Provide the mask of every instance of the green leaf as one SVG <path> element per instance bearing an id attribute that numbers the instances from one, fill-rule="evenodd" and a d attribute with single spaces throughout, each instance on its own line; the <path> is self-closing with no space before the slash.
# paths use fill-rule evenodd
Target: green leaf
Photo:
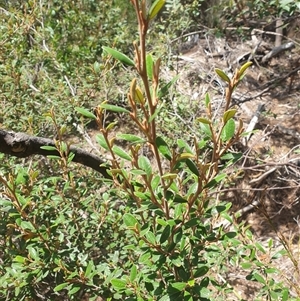
<path id="1" fill-rule="evenodd" d="M 193 154 L 193 150 L 192 149 L 187 142 L 182 139 L 177 139 L 177 143 L 179 147 L 186 150 L 186 152 L 188 152 L 192 154 Z"/>
<path id="2" fill-rule="evenodd" d="M 157 137 L 155 142 L 157 147 L 159 151 L 164 157 L 170 161 L 171 161 L 172 157 L 171 151 L 170 150 L 167 144 L 163 139 L 164 138 L 158 137 Z"/>
<path id="3" fill-rule="evenodd" d="M 151 254 L 147 251 L 141 255 L 139 259 L 139 263 L 146 263 L 148 260 L 148 263 L 151 256 Z"/>
<path id="4" fill-rule="evenodd" d="M 150 195 L 148 193 L 144 193 L 139 191 L 135 191 L 134 194 L 136 196 L 142 200 L 144 200 L 151 199 Z"/>
<path id="5" fill-rule="evenodd" d="M 234 136 L 235 132 L 235 121 L 233 119 L 229 119 L 226 124 L 223 128 L 221 135 L 221 140 L 225 142 L 230 140 Z"/>
<path id="6" fill-rule="evenodd" d="M 281 301 L 287 301 L 289 297 L 289 290 L 286 288 L 285 287 L 282 291 L 282 297 Z"/>
<path id="7" fill-rule="evenodd" d="M 147 54 L 146 59 L 146 63 L 147 73 L 148 79 L 152 79 L 153 77 L 153 58 L 151 54 Z"/>
<path id="8" fill-rule="evenodd" d="M 121 148 L 115 145 L 112 149 L 115 154 L 121 158 L 125 159 L 126 160 L 131 161 L 132 159 L 130 155 Z"/>
<path id="9" fill-rule="evenodd" d="M 75 156 L 75 153 L 70 152 L 68 156 L 68 163 L 72 162 Z"/>
<path id="10" fill-rule="evenodd" d="M 203 124 L 211 124 L 211 121 L 205 118 L 199 117 L 201 118 L 198 118 L 195 120 Z"/>
<path id="11" fill-rule="evenodd" d="M 148 121 L 149 123 L 153 121 L 151 120 L 154 120 L 157 116 L 163 106 L 159 106 L 161 107 L 156 108 L 155 112 L 151 115 Z"/>
<path id="12" fill-rule="evenodd" d="M 39 255 L 37 250 L 31 246 L 28 246 L 27 248 L 31 259 L 38 260 L 39 258 L 38 254 Z"/>
<path id="13" fill-rule="evenodd" d="M 158 301 L 170 301 L 171 300 L 169 295 L 165 295 L 161 297 Z"/>
<path id="14" fill-rule="evenodd" d="M 142 138 L 135 135 L 129 134 L 118 134 L 115 136 L 119 139 L 121 139 L 129 142 L 136 143 L 144 143 L 146 140 Z"/>
<path id="15" fill-rule="evenodd" d="M 168 92 L 170 87 L 176 82 L 179 77 L 179 75 L 176 76 L 169 82 L 159 90 L 158 95 L 159 98 L 161 98 L 165 96 Z"/>
<path id="16" fill-rule="evenodd" d="M 79 107 L 75 107 L 75 110 L 82 115 L 91 119 L 96 119 L 96 116 L 92 113 L 86 109 Z"/>
<path id="17" fill-rule="evenodd" d="M 170 236 L 171 232 L 171 228 L 170 225 L 167 225 L 164 229 L 162 233 L 160 238 L 160 242 L 161 244 L 168 240 Z"/>
<path id="18" fill-rule="evenodd" d="M 26 262 L 27 258 L 25 257 L 23 257 L 18 255 L 12 260 L 15 262 L 22 263 L 22 264 Z"/>
<path id="19" fill-rule="evenodd" d="M 187 203 L 188 202 L 187 199 L 183 198 L 181 195 L 177 194 L 176 194 L 174 198 L 174 203 Z"/>
<path id="20" fill-rule="evenodd" d="M 182 282 L 175 282 L 177 283 L 173 283 L 171 284 L 173 288 L 179 291 L 182 291 L 186 288 L 187 284 L 188 283 Z"/>
<path id="21" fill-rule="evenodd" d="M 89 277 L 93 268 L 95 267 L 93 262 L 94 261 L 90 260 L 86 268 L 85 273 L 86 274 L 84 274 L 86 278 L 90 278 Z"/>
<path id="22" fill-rule="evenodd" d="M 240 263 L 240 266 L 244 269 L 248 269 L 252 268 L 252 264 L 248 262 L 244 262 L 246 263 Z"/>
<path id="23" fill-rule="evenodd" d="M 128 110 L 122 107 L 120 107 L 115 105 L 111 105 L 106 103 L 102 103 L 101 105 L 100 103 L 100 107 L 107 110 L 119 113 L 131 113 Z"/>
<path id="24" fill-rule="evenodd" d="M 152 5 L 149 11 L 149 15 L 148 19 L 151 20 L 157 15 L 163 6 L 165 4 L 166 0 L 156 0 Z"/>
<path id="25" fill-rule="evenodd" d="M 212 136 L 211 127 L 210 129 L 209 124 L 205 124 L 201 122 L 200 125 L 201 130 L 209 137 L 213 137 Z"/>
<path id="26" fill-rule="evenodd" d="M 58 285 L 54 288 L 55 293 L 56 292 L 57 292 L 63 289 L 70 284 L 68 283 L 62 283 Z"/>
<path id="27" fill-rule="evenodd" d="M 199 171 L 195 163 L 190 159 L 186 159 L 186 162 L 187 166 L 191 172 L 195 174 L 195 175 L 199 177 L 200 175 Z"/>
<path id="28" fill-rule="evenodd" d="M 35 232 L 35 228 L 31 222 L 25 221 L 21 221 L 20 227 L 23 229 L 28 229 Z"/>
<path id="29" fill-rule="evenodd" d="M 270 274 L 277 274 L 279 272 L 278 269 L 274 268 L 267 268 L 266 270 L 265 268 L 265 273 Z"/>
<path id="30" fill-rule="evenodd" d="M 242 159 L 243 154 L 241 153 L 228 153 L 226 154 L 220 158 L 225 161 L 225 160 L 227 161 L 231 160 L 232 164 L 233 163 L 237 162 L 241 157 Z"/>
<path id="31" fill-rule="evenodd" d="M 258 242 L 256 242 L 255 245 L 259 251 L 260 251 L 265 254 L 267 253 L 263 246 L 261 246 L 263 245 Z"/>
<path id="32" fill-rule="evenodd" d="M 103 46 L 102 45 L 102 49 L 107 53 L 117 60 L 126 65 L 133 66 L 135 66 L 135 64 L 133 60 L 132 60 L 124 54 L 116 50 L 109 47 Z"/>
<path id="33" fill-rule="evenodd" d="M 52 151 L 57 151 L 57 148 L 53 146 L 49 146 L 45 145 L 46 146 L 41 146 L 40 148 L 45 150 Z"/>
<path id="34" fill-rule="evenodd" d="M 47 158 L 57 160 L 61 160 L 61 157 L 60 156 L 52 155 L 47 155 Z"/>
<path id="35" fill-rule="evenodd" d="M 279 251 L 272 256 L 272 259 L 277 259 L 285 255 L 287 255 L 287 251 L 283 249 Z"/>
<path id="36" fill-rule="evenodd" d="M 97 136 L 96 134 L 96 141 L 100 146 L 106 150 L 109 150 L 109 147 L 103 135 L 102 134 L 98 134 Z"/>
<path id="37" fill-rule="evenodd" d="M 234 117 L 237 111 L 236 109 L 229 109 L 231 110 L 227 110 L 223 115 L 223 120 L 224 124 L 226 124 L 228 120 Z"/>
<path id="38" fill-rule="evenodd" d="M 206 93 L 205 96 L 205 107 L 208 108 L 211 101 L 210 102 L 210 97 L 208 93 Z"/>
<path id="39" fill-rule="evenodd" d="M 253 272 L 253 276 L 259 283 L 263 284 L 266 284 L 265 279 L 259 274 L 255 272 L 254 274 Z"/>
<path id="40" fill-rule="evenodd" d="M 226 82 L 230 83 L 230 79 L 225 73 L 225 72 L 218 68 L 216 68 L 215 71 L 220 78 L 222 79 Z"/>
<path id="41" fill-rule="evenodd" d="M 176 179 L 178 175 L 177 173 L 167 173 L 163 175 L 162 174 L 162 179 L 170 180 L 171 179 Z"/>
<path id="42" fill-rule="evenodd" d="M 144 156 L 140 156 L 138 159 L 138 166 L 144 171 L 145 171 L 147 176 L 150 176 L 152 173 L 152 168 L 151 163 L 148 158 Z"/>
<path id="43" fill-rule="evenodd" d="M 110 123 L 106 126 L 106 130 L 108 131 L 114 128 L 118 123 L 118 121 L 115 121 Z"/>
<path id="44" fill-rule="evenodd" d="M 185 153 L 181 153 L 177 158 L 178 161 L 187 159 L 191 159 L 195 157 L 195 155 L 187 152 L 183 152 Z"/>
<path id="45" fill-rule="evenodd" d="M 241 78 L 242 77 L 247 69 L 252 65 L 252 62 L 247 62 L 240 68 L 239 73 Z"/>
<path id="46" fill-rule="evenodd" d="M 273 246 L 273 240 L 271 237 L 268 242 L 268 246 L 270 250 Z"/>
<path id="47" fill-rule="evenodd" d="M 194 276 L 196 278 L 198 278 L 204 276 L 209 270 L 210 269 L 206 266 L 203 266 L 199 268 L 195 271 Z"/>
<path id="48" fill-rule="evenodd" d="M 113 287 L 117 290 L 120 289 L 124 289 L 126 287 L 127 283 L 125 280 L 117 279 L 113 278 L 115 279 L 111 279 L 111 283 Z"/>
<path id="49" fill-rule="evenodd" d="M 148 231 L 145 235 L 146 240 L 147 239 L 150 244 L 155 245 L 156 245 L 156 237 L 152 232 Z"/>
<path id="50" fill-rule="evenodd" d="M 123 220 L 124 222 L 127 227 L 135 227 L 138 223 L 137 219 L 131 214 L 127 213 L 125 215 L 124 213 Z"/>
<path id="51" fill-rule="evenodd" d="M 133 264 L 133 265 L 130 272 L 130 281 L 132 282 L 136 280 L 137 274 L 137 268 L 135 264 Z"/>
<path id="52" fill-rule="evenodd" d="M 214 187 L 221 181 L 228 176 L 224 173 L 222 174 L 217 175 L 217 176 L 212 180 L 205 185 L 204 188 L 210 188 Z"/>
<path id="53" fill-rule="evenodd" d="M 131 169 L 129 172 L 134 175 L 146 175 L 146 172 L 142 170 L 138 169 Z"/>
<path id="54" fill-rule="evenodd" d="M 221 240 L 225 239 L 226 238 L 232 239 L 233 238 L 237 236 L 237 233 L 233 231 L 232 232 L 228 232 L 223 235 L 220 239 Z"/>
<path id="55" fill-rule="evenodd" d="M 157 188 L 160 182 L 160 176 L 158 175 L 154 177 L 151 182 L 151 186 L 153 191 L 155 191 Z"/>
<path id="56" fill-rule="evenodd" d="M 74 295 L 76 293 L 81 289 L 81 285 L 77 284 L 73 284 L 72 287 L 72 289 L 68 291 L 69 296 L 70 295 Z"/>

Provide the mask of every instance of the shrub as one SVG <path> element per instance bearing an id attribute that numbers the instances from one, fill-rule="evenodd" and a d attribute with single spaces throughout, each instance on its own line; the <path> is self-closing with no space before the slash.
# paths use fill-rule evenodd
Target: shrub
<path id="1" fill-rule="evenodd" d="M 63 140 L 66 127 L 61 126 L 53 109 L 45 112 L 46 119 L 52 123 L 57 135 L 54 148 L 60 156 L 48 156 L 53 169 L 42 167 L 42 160 L 25 162 L 8 160 L 6 165 L 1 166 L 0 181 L 3 187 L 0 202 L 1 207 L 0 272 L 0 300 L 74 300 L 103 298 L 110 300 L 224 300 L 231 294 L 239 295 L 226 279 L 226 271 L 239 267 L 249 271 L 247 279 L 261 284 L 260 297 L 277 300 L 292 300 L 288 289 L 281 282 L 277 283 L 268 276 L 278 271 L 260 260 L 259 253 L 267 254 L 265 248 L 259 243 L 245 243 L 253 240 L 252 234 L 243 224 L 236 225 L 230 211 L 231 203 L 218 200 L 218 189 L 229 177 L 229 170 L 242 156 L 232 152 L 231 147 L 243 136 L 243 122 L 235 118 L 237 110 L 231 107 L 231 94 L 237 87 L 250 64 L 243 65 L 231 79 L 221 70 L 215 69 L 220 78 L 227 83 L 225 106 L 219 119 L 214 118 L 209 93 L 203 103 L 207 115 L 198 117 L 195 127 L 200 136 L 189 143 L 184 135 L 171 143 L 170 138 L 158 133 L 157 117 L 160 113 L 161 105 L 160 98 L 175 81 L 160 85 L 160 60 L 146 51 L 147 30 L 164 4 L 165 0 L 158 0 L 148 9 L 144 1 L 131 0 L 137 16 L 139 27 L 139 43 L 134 44 L 135 55 L 134 59 L 109 45 L 103 47 L 104 55 L 135 70 L 136 76 L 131 82 L 128 94 L 128 104 L 126 108 L 105 101 L 97 105 L 93 113 L 80 103 L 72 113 L 92 119 L 96 122 L 100 130 L 96 138 L 100 148 L 112 156 L 108 166 L 110 177 L 104 180 L 94 173 L 74 167 L 68 141 Z M 104 117 L 107 111 L 125 114 L 132 121 L 136 132 L 114 134 L 114 122 L 107 124 Z M 108 73 L 114 65 L 109 59 L 101 67 Z M 229 231 L 224 225 L 227 220 L 234 226 Z M 275 258 L 284 252 L 270 255 Z M 94 72 L 100 66 L 94 63 Z M 14 170 L 8 170 L 16 162 Z M 126 150 L 119 145 L 128 145 Z"/>

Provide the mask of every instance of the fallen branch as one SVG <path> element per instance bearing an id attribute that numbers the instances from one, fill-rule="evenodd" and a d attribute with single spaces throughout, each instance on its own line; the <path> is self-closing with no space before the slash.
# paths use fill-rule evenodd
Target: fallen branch
<path id="1" fill-rule="evenodd" d="M 34 155 L 38 155 L 47 156 L 51 155 L 60 156 L 60 153 L 56 150 L 47 150 L 40 148 L 43 146 L 51 146 L 56 147 L 55 143 L 53 140 L 46 138 L 27 135 L 26 133 L 9 131 L 4 130 L 0 128 L 0 152 L 6 154 L 17 157 L 22 158 L 28 157 Z M 102 174 L 106 178 L 111 178 L 107 172 L 108 167 L 102 166 L 105 162 L 97 156 L 83 149 L 72 146 L 71 145 L 69 151 L 74 154 L 73 162 L 79 163 L 83 165 L 91 168 Z"/>
<path id="2" fill-rule="evenodd" d="M 296 45 L 292 42 L 288 42 L 290 43 L 283 44 L 277 47 L 275 47 L 267 54 L 262 58 L 262 63 L 265 63 L 272 58 L 278 55 L 282 52 L 284 51 L 293 49 L 295 46 Z"/>
<path id="3" fill-rule="evenodd" d="M 259 104 L 257 109 L 248 126 L 245 132 L 247 133 L 247 134 L 244 139 L 244 140 L 246 146 L 251 136 L 252 132 L 255 129 L 257 122 L 258 124 L 259 118 L 261 114 L 265 109 L 265 108 L 264 104 Z"/>

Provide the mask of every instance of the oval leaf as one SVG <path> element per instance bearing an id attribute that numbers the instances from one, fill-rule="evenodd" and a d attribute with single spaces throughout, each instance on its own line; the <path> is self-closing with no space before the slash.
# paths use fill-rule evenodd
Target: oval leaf
<path id="1" fill-rule="evenodd" d="M 237 111 L 236 109 L 229 109 L 231 110 L 227 110 L 223 115 L 223 121 L 225 125 L 226 123 L 229 119 L 230 119 L 234 117 Z"/>
<path id="2" fill-rule="evenodd" d="M 193 153 L 193 150 L 192 149 L 187 142 L 181 139 L 177 139 L 177 143 L 179 147 L 186 150 L 187 152 L 192 153 Z"/>
<path id="3" fill-rule="evenodd" d="M 137 269 L 136 265 L 133 265 L 130 272 L 130 281 L 133 282 L 134 282 L 137 276 Z"/>
<path id="4" fill-rule="evenodd" d="M 245 71 L 252 65 L 252 62 L 248 61 L 250 62 L 247 62 L 240 68 L 239 73 L 240 77 L 244 75 Z"/>
<path id="5" fill-rule="evenodd" d="M 161 176 L 163 177 L 161 178 L 166 179 L 173 179 L 177 178 L 178 175 L 175 173 L 167 173 Z"/>
<path id="6" fill-rule="evenodd" d="M 111 283 L 114 288 L 118 290 L 119 289 L 123 289 L 125 288 L 127 283 L 126 282 L 126 281 L 119 279 L 111 279 Z"/>
<path id="7" fill-rule="evenodd" d="M 97 136 L 96 134 L 96 141 L 100 146 L 106 150 L 110 150 L 109 149 L 108 145 L 103 135 L 102 134 L 98 134 Z"/>
<path id="8" fill-rule="evenodd" d="M 225 72 L 218 68 L 216 68 L 215 71 L 220 78 L 222 79 L 226 82 L 230 83 L 230 79 L 225 73 Z"/>
<path id="9" fill-rule="evenodd" d="M 140 156 L 138 160 L 138 164 L 141 169 L 146 172 L 146 175 L 149 176 L 152 174 L 152 169 L 151 164 L 148 158 L 144 156 Z"/>
<path id="10" fill-rule="evenodd" d="M 130 112 L 126 109 L 125 108 L 114 105 L 112 105 L 103 103 L 99 105 L 101 106 L 100 107 L 107 110 L 119 113 L 128 113 Z"/>
<path id="11" fill-rule="evenodd" d="M 158 137 L 157 136 L 155 143 L 156 141 L 156 145 L 159 151 L 164 157 L 170 161 L 172 159 L 172 155 L 170 150 L 167 144 L 163 139 L 164 138 Z"/>
<path id="12" fill-rule="evenodd" d="M 216 186 L 216 184 L 223 180 L 225 178 L 226 178 L 227 175 L 224 173 L 222 174 L 217 175 L 213 180 L 212 180 L 205 185 L 204 188 L 211 188 L 215 186 Z"/>
<path id="13" fill-rule="evenodd" d="M 173 288 L 179 291 L 182 291 L 186 288 L 187 284 L 188 283 L 182 282 L 177 282 L 172 284 L 171 284 Z"/>
<path id="14" fill-rule="evenodd" d="M 135 135 L 129 134 L 117 134 L 116 138 L 121 139 L 129 142 L 136 143 L 144 143 L 145 141 L 146 140 L 142 138 Z"/>
<path id="15" fill-rule="evenodd" d="M 152 20 L 159 12 L 163 6 L 165 4 L 166 0 L 156 0 L 152 5 L 149 12 L 149 20 Z"/>
<path id="16" fill-rule="evenodd" d="M 127 213 L 125 215 L 124 213 L 123 220 L 124 222 L 127 227 L 135 227 L 136 223 L 137 225 L 138 223 L 137 219 L 131 214 Z"/>
<path id="17" fill-rule="evenodd" d="M 229 119 L 224 127 L 222 131 L 221 138 L 224 142 L 228 141 L 234 136 L 235 132 L 235 123 L 233 119 Z"/>
<path id="18" fill-rule="evenodd" d="M 199 171 L 196 165 L 192 160 L 188 159 L 187 158 L 186 163 L 191 172 L 195 174 L 195 175 L 199 177 L 200 176 Z"/>
<path id="19" fill-rule="evenodd" d="M 266 284 L 265 280 L 260 274 L 256 273 L 254 273 L 253 276 L 258 282 L 262 284 Z"/>
<path id="20" fill-rule="evenodd" d="M 158 108 L 157 108 L 154 113 L 155 114 L 151 115 L 148 121 L 150 123 L 156 118 L 162 107 L 162 106 Z"/>
<path id="21" fill-rule="evenodd" d="M 155 246 L 156 244 L 156 237 L 153 232 L 148 231 L 145 235 L 145 237 L 148 241 L 149 243 Z"/>
<path id="22" fill-rule="evenodd" d="M 196 120 L 201 123 L 206 124 L 211 124 L 211 121 L 205 118 L 199 117 L 201 118 L 197 118 Z"/>
<path id="23" fill-rule="evenodd" d="M 102 45 L 102 49 L 114 58 L 122 63 L 126 65 L 133 66 L 135 66 L 134 61 L 132 60 L 124 54 L 116 50 L 109 47 L 103 46 Z"/>
<path id="24" fill-rule="evenodd" d="M 185 153 L 180 154 L 178 158 L 178 160 L 181 160 L 189 158 L 194 158 L 195 156 L 193 154 L 185 152 Z"/>
<path id="25" fill-rule="evenodd" d="M 68 283 L 62 283 L 58 285 L 54 288 L 54 292 L 57 292 L 63 289 L 70 284 Z"/>
<path id="26" fill-rule="evenodd" d="M 126 160 L 131 161 L 132 159 L 128 153 L 126 152 L 121 148 L 117 146 L 113 146 L 113 148 L 112 149 L 115 154 L 121 158 Z"/>
<path id="27" fill-rule="evenodd" d="M 208 93 L 206 93 L 205 96 L 205 107 L 208 108 L 211 101 L 210 102 L 210 97 Z"/>
<path id="28" fill-rule="evenodd" d="M 205 134 L 209 137 L 212 137 L 212 132 L 211 128 L 208 124 L 202 123 L 200 123 L 200 127 L 201 129 L 204 133 Z"/>
<path id="29" fill-rule="evenodd" d="M 92 119 L 96 119 L 96 116 L 92 113 L 86 109 L 79 107 L 75 107 L 75 110 L 79 113 L 84 116 Z"/>
<path id="30" fill-rule="evenodd" d="M 53 151 L 57 151 L 57 148 L 53 146 L 41 146 L 40 148 L 44 150 Z"/>
<path id="31" fill-rule="evenodd" d="M 169 90 L 170 87 L 176 82 L 179 77 L 179 75 L 176 76 L 169 82 L 159 90 L 158 95 L 159 98 L 161 98 L 165 96 Z"/>
<path id="32" fill-rule="evenodd" d="M 160 242 L 161 244 L 168 240 L 170 236 L 171 232 L 171 228 L 170 225 L 167 225 L 164 229 L 162 233 L 160 238 Z"/>
<path id="33" fill-rule="evenodd" d="M 203 266 L 198 269 L 196 271 L 194 275 L 195 278 L 201 277 L 205 275 L 209 270 L 210 269 L 206 266 Z"/>
<path id="34" fill-rule="evenodd" d="M 153 77 L 153 58 L 151 54 L 148 54 L 146 57 L 146 63 L 147 75 L 149 79 L 152 79 Z"/>

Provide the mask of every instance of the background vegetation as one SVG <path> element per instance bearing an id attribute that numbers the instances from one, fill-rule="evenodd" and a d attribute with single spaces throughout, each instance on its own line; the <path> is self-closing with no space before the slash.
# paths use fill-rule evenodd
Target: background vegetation
<path id="1" fill-rule="evenodd" d="M 235 295 L 237 301 L 242 299 L 226 280 L 227 271 L 238 265 L 248 271 L 248 280 L 261 284 L 255 300 L 300 300 L 288 294 L 295 284 L 276 283 L 271 276 L 279 272 L 271 266 L 272 260 L 284 254 L 284 250 L 272 254 L 273 241 L 268 242 L 269 250 L 255 241 L 245 225 L 237 225 L 229 232 L 221 226 L 212 227 L 219 216 L 232 222 L 229 203 L 218 203 L 213 193 L 226 177 L 228 167 L 239 159 L 228 152 L 230 146 L 240 138 L 242 127 L 226 128 L 227 120 L 233 126 L 234 111 L 228 118 L 223 116 L 223 123 L 216 123 L 209 108 L 210 98 L 206 98 L 207 115 L 200 120 L 191 136 L 188 129 L 185 137 L 181 137 L 186 125 L 181 122 L 190 112 L 190 108 L 179 106 L 181 119 L 171 118 L 166 114 L 176 91 L 172 90 L 176 79 L 170 82 L 165 79 L 120 63 L 101 47 L 106 46 L 116 49 L 130 58 L 134 57 L 133 41 L 138 41 L 140 32 L 134 7 L 129 0 L 39 1 L 0 1 L 0 34 L 0 114 L 1 128 L 55 139 L 59 151 L 64 152 L 68 144 L 80 144 L 78 128 L 97 128 L 98 154 L 107 157 L 115 155 L 120 158 L 112 161 L 114 180 L 105 179 L 95 172 L 72 163 L 68 158 L 50 157 L 36 157 L 26 160 L 1 155 L 0 174 L 0 300 L 118 300 L 226 300 L 229 294 Z M 187 34 L 205 29 L 217 35 L 226 35 L 226 25 L 236 26 L 236 33 L 246 39 L 253 28 L 253 20 L 265 20 L 270 24 L 279 16 L 283 18 L 299 13 L 299 1 L 238 1 L 166 0 L 165 5 L 149 26 L 146 48 L 148 53 L 152 53 L 154 64 L 160 56 L 164 64 L 172 69 L 172 57 L 184 42 L 189 42 Z M 136 119 L 130 118 L 127 111 L 135 109 L 126 98 L 133 77 L 137 78 L 149 115 L 143 110 L 143 100 L 139 105 Z M 111 121 L 119 120 L 118 129 L 133 136 L 123 136 L 121 145 L 130 155 L 126 155 L 117 148 L 110 150 Z M 152 137 L 138 125 L 138 119 L 146 116 L 156 122 L 157 128 L 152 124 Z M 147 93 L 147 89 L 156 92 L 161 101 L 160 111 L 154 115 L 149 104 L 154 98 Z M 154 158 L 151 164 L 146 155 L 146 141 L 150 141 Z M 97 107 L 106 100 L 117 107 L 110 113 L 106 106 Z M 221 152 L 208 163 L 203 160 L 217 149 Z M 262 264 L 259 253 L 268 254 L 271 262 Z M 133 171 L 128 177 L 126 169 L 129 165 Z M 160 89 L 155 90 L 155 79 L 160 83 Z M 215 169 L 223 155 L 220 170 Z M 153 4 L 148 1 L 147 12 Z M 236 80 L 244 73 L 240 70 Z M 228 113 L 228 106 L 222 114 Z M 130 185 L 122 185 L 128 180 Z"/>

